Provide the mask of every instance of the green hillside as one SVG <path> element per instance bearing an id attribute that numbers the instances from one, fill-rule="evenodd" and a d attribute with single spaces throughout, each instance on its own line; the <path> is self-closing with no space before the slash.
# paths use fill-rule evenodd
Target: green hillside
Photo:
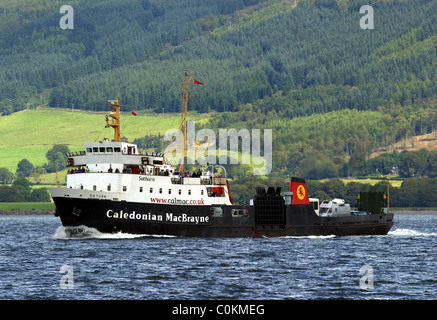
<path id="1" fill-rule="evenodd" d="M 85 142 L 100 141 L 105 137 L 113 139 L 113 128 L 105 128 L 105 113 L 70 112 L 59 110 L 26 110 L 4 117 L 0 117 L 0 134 L 3 138 L 0 143 L 0 167 L 5 167 L 15 173 L 18 161 L 26 158 L 36 167 L 48 162 L 44 154 L 56 144 L 66 144 L 71 151 L 84 150 Z M 164 134 L 167 129 L 178 128 L 182 117 L 177 114 L 140 114 L 136 117 L 129 114 L 122 116 L 121 135 L 131 141 L 149 134 Z M 189 119 L 201 124 L 208 120 L 208 115 L 196 115 L 190 114 Z"/>
<path id="2" fill-rule="evenodd" d="M 205 0 L 76 0 L 68 2 L 74 9 L 74 30 L 64 30 L 59 27 L 61 1 L 15 0 L 0 2 L 0 113 L 6 116 L 0 118 L 0 166 L 14 170 L 18 161 L 26 157 L 35 165 L 46 163 L 45 154 L 54 144 L 68 144 L 71 150 L 82 150 L 84 142 L 109 136 L 103 127 L 103 111 L 108 111 L 105 100 L 121 95 L 123 104 L 134 106 L 144 116 L 127 118 L 122 130 L 129 140 L 163 132 L 169 127 L 177 127 L 182 96 L 183 71 L 189 68 L 193 77 L 206 85 L 191 87 L 188 110 L 201 118 L 204 126 L 215 130 L 225 128 L 273 129 L 273 172 L 279 175 L 303 174 L 320 174 L 322 178 L 371 172 L 363 167 L 373 149 L 392 145 L 406 138 L 433 132 L 437 129 L 437 2 L 433 0 L 299 0 L 243 0 L 227 1 Z M 361 5 L 372 5 L 375 13 L 375 29 L 367 30 L 360 29 Z M 309 162 L 324 168 L 316 173 L 304 165 Z M 57 110 L 33 110 L 41 104 Z M 72 107 L 94 113 L 68 112 Z M 164 119 L 152 114 L 165 111 Z M 432 168 L 420 172 L 434 172 Z"/>
<path id="3" fill-rule="evenodd" d="M 431 0 L 393 1 L 366 1 L 378 12 L 375 30 L 362 30 L 359 26 L 361 0 L 346 1 L 326 0 L 302 1 L 295 7 L 295 1 L 273 0 L 206 1 L 202 0 L 160 1 L 147 0 L 73 1 L 76 27 L 72 30 L 62 30 L 59 26 L 59 0 L 50 3 L 32 0 L 22 7 L 18 0 L 0 4 L 4 18 L 0 26 L 0 81 L 4 84 L 0 90 L 1 110 L 7 113 L 24 108 L 29 99 L 40 94 L 44 89 L 50 89 L 49 106 L 56 107 L 102 110 L 102 101 L 118 92 L 125 97 L 125 103 L 143 109 L 157 109 L 178 110 L 181 92 L 176 84 L 180 81 L 180 74 L 186 67 L 194 71 L 193 75 L 208 85 L 194 93 L 190 107 L 199 111 L 234 111 L 239 104 L 251 103 L 280 91 L 317 88 L 329 85 L 358 87 L 356 92 L 338 95 L 333 91 L 320 107 L 314 100 L 304 104 L 299 112 L 304 114 L 349 108 L 376 110 L 381 105 L 389 102 L 405 104 L 435 96 L 437 91 L 435 80 L 436 16 L 428 13 L 436 12 L 437 4 Z"/>

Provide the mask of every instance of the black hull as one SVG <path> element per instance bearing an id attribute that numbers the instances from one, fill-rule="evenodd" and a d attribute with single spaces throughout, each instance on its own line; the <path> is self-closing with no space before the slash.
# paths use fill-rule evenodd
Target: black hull
<path id="1" fill-rule="evenodd" d="M 56 211 L 55 215 L 59 216 L 64 226 L 71 227 L 84 225 L 105 233 L 119 232 L 146 235 L 170 235 L 184 237 L 266 237 L 325 235 L 347 236 L 354 235 L 386 235 L 393 225 L 393 214 L 378 214 L 338 217 L 321 217 L 316 214 L 310 205 L 285 205 L 283 213 L 279 218 L 271 219 L 263 217 L 254 206 L 190 206 L 136 203 L 131 202 L 60 197 L 55 197 Z"/>

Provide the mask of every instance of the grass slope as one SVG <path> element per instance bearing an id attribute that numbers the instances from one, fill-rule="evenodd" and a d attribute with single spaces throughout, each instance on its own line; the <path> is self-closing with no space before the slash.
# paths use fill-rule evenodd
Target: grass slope
<path id="1" fill-rule="evenodd" d="M 106 137 L 112 140 L 113 134 L 112 128 L 105 128 L 105 113 L 95 113 L 73 112 L 54 110 L 27 110 L 6 116 L 0 117 L 0 134 L 2 138 L 0 142 L 0 167 L 7 167 L 11 172 L 15 172 L 18 162 L 26 157 L 35 167 L 46 163 L 45 153 L 55 144 L 67 144 L 71 151 L 83 150 L 85 142 L 99 141 Z M 121 123 L 122 136 L 127 137 L 129 141 L 142 137 L 148 134 L 164 134 L 166 130 L 179 127 L 181 116 L 177 114 L 151 114 L 143 115 L 136 116 L 126 115 L 122 116 Z M 197 124 L 207 121 L 209 115 L 190 115 L 188 120 L 195 120 Z"/>
<path id="2" fill-rule="evenodd" d="M 55 207 L 54 203 L 48 202 L 9 202 L 1 203 L 0 201 L 0 211 L 51 211 L 55 209 Z"/>

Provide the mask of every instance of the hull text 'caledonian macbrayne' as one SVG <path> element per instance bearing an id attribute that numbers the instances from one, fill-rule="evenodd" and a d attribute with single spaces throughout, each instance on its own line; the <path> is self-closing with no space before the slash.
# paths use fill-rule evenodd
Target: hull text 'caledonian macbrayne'
<path id="1" fill-rule="evenodd" d="M 384 204 L 387 200 L 383 192 L 369 192 L 360 194 L 358 210 L 339 214 L 334 211 L 320 212 L 317 199 L 309 199 L 305 180 L 292 177 L 290 184 L 290 190 L 281 194 L 280 188 L 257 188 L 250 205 L 234 205 L 226 177 L 214 176 L 212 170 L 198 171 L 189 175 L 164 162 L 163 154 L 155 153 L 140 153 L 136 145 L 121 141 L 118 98 L 110 103 L 114 110 L 106 118 L 106 125 L 115 128 L 114 141 L 104 141 L 85 144 L 85 151 L 66 154 L 69 168 L 66 187 L 49 189 L 56 207 L 55 215 L 59 217 L 65 227 L 87 226 L 106 233 L 118 232 L 149 235 L 171 235 L 185 237 L 264 237 L 327 235 L 386 235 L 393 224 L 393 215 Z M 192 84 L 186 71 L 186 86 L 185 99 L 188 99 L 188 85 Z M 186 108 L 184 120 L 186 124 Z"/>

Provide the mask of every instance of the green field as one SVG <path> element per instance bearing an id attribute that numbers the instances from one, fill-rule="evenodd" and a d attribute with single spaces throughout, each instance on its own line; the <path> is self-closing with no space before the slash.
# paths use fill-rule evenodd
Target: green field
<path id="1" fill-rule="evenodd" d="M 54 203 L 48 202 L 5 202 L 7 203 L 0 202 L 0 211 L 51 211 L 55 209 L 55 207 Z"/>
<path id="2" fill-rule="evenodd" d="M 386 182 L 387 180 L 388 179 L 381 177 L 383 178 L 371 178 L 361 179 L 355 178 L 345 179 L 347 178 L 340 179 L 345 185 L 351 182 L 358 182 L 363 184 L 367 184 L 374 185 L 382 181 Z M 397 187 L 397 188 L 401 187 L 403 180 L 390 180 L 390 183 L 392 187 Z M 324 182 L 331 180 L 329 179 L 324 179 L 319 181 Z"/>
<path id="3" fill-rule="evenodd" d="M 24 158 L 28 159 L 34 166 L 39 166 L 47 162 L 44 154 L 56 144 L 67 144 L 71 151 L 84 150 L 84 143 L 102 140 L 106 137 L 113 140 L 113 128 L 105 128 L 105 113 L 96 113 L 72 112 L 60 110 L 26 110 L 6 116 L 0 117 L 0 134 L 2 138 L 0 142 L 0 167 L 6 167 L 12 172 L 16 171 L 17 163 Z M 122 116 L 121 121 L 121 135 L 131 141 L 149 134 L 163 134 L 170 128 L 178 129 L 181 119 L 180 114 L 160 114 L 148 113 L 147 116 L 138 111 L 139 115 L 135 117 L 129 114 Z M 195 115 L 189 115 L 189 120 L 195 120 L 197 124 L 208 120 L 208 115 Z"/>

